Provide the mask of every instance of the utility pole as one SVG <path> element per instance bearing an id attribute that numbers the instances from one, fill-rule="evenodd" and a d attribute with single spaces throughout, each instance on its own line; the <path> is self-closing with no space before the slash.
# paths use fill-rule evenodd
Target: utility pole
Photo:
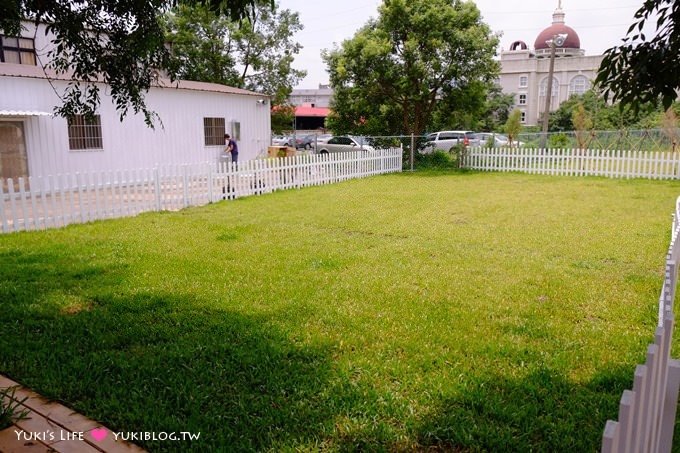
<path id="1" fill-rule="evenodd" d="M 547 144 L 547 139 L 549 116 L 551 106 L 552 90 L 554 74 L 554 64 L 556 56 L 556 48 L 563 46 L 568 34 L 560 34 L 553 36 L 553 38 L 546 42 L 551 47 L 548 78 L 547 82 L 545 106 L 543 114 L 542 134 L 540 140 L 539 148 L 545 149 Z"/>

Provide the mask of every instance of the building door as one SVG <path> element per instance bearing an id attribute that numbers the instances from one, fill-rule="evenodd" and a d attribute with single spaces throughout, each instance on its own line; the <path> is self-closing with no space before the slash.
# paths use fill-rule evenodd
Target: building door
<path id="1" fill-rule="evenodd" d="M 23 123 L 18 121 L 0 121 L 0 177 L 3 181 L 3 186 L 6 187 L 6 178 L 12 178 L 15 182 L 19 177 L 28 178 L 28 169 L 27 156 L 24 135 Z"/>

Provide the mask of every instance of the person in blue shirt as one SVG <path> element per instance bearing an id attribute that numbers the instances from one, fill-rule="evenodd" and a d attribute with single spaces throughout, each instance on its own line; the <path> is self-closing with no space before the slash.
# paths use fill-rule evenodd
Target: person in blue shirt
<path id="1" fill-rule="evenodd" d="M 229 152 L 231 155 L 231 161 L 234 163 L 238 163 L 238 147 L 236 141 L 232 139 L 231 138 L 229 134 L 225 134 L 224 136 L 226 144 L 225 151 Z"/>

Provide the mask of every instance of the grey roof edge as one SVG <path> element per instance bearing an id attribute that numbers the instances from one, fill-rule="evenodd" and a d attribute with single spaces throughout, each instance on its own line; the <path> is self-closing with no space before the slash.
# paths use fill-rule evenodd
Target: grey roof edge
<path id="1" fill-rule="evenodd" d="M 199 91 L 212 92 L 270 98 L 273 96 L 257 92 L 215 83 L 200 82 L 183 80 L 177 80 L 173 81 L 168 78 L 159 77 L 156 82 L 151 86 L 163 89 L 180 89 L 194 91 Z M 48 68 L 44 68 L 39 65 L 28 65 L 5 63 L 0 63 L 0 76 L 24 78 L 29 78 L 70 82 L 76 80 L 68 74 L 59 74 Z M 94 83 L 106 83 L 102 80 L 99 80 Z"/>

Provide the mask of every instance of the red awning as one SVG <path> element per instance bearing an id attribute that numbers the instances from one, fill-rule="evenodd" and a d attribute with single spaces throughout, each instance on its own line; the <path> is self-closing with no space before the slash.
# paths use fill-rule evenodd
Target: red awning
<path id="1" fill-rule="evenodd" d="M 329 108 L 311 107 L 299 106 L 295 108 L 295 117 L 328 117 L 330 110 Z"/>

